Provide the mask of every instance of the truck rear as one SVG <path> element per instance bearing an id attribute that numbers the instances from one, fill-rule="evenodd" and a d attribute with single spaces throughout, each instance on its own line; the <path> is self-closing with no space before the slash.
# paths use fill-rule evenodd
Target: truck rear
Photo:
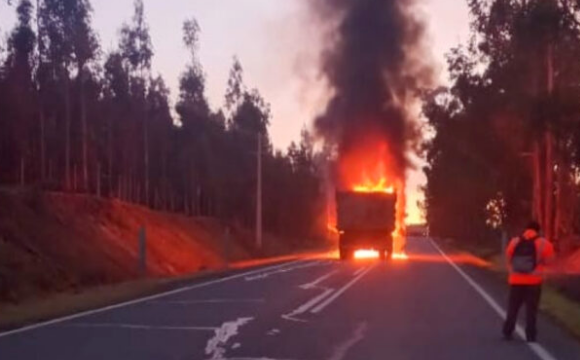
<path id="1" fill-rule="evenodd" d="M 341 260 L 353 258 L 356 250 L 363 249 L 371 249 L 377 251 L 382 260 L 387 256 L 391 257 L 393 252 L 393 234 L 396 224 L 396 209 L 397 195 L 384 192 L 368 192 L 337 191 L 336 196 L 337 220 L 337 229 L 340 235 L 339 240 L 339 251 Z"/>

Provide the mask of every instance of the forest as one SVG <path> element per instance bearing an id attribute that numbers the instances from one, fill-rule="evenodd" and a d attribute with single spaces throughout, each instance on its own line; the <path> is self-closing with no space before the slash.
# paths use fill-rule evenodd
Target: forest
<path id="1" fill-rule="evenodd" d="M 579 245 L 580 216 L 580 2 L 565 0 L 468 0 L 471 18 L 471 34 L 468 42 L 451 50 L 447 56 L 451 85 L 427 93 L 423 111 L 434 135 L 424 148 L 427 161 L 426 212 L 432 232 L 438 236 L 482 242 L 490 241 L 500 230 L 514 236 L 532 218 L 540 221 L 545 235 L 563 250 Z"/>
<path id="2" fill-rule="evenodd" d="M 284 151 L 275 150 L 268 132 L 271 115 L 269 104 L 258 91 L 245 85 L 242 63 L 234 56 L 222 108 L 215 110 L 208 104 L 204 69 L 198 60 L 200 26 L 193 16 L 184 22 L 182 41 L 189 54 L 188 64 L 180 73 L 178 94 L 172 98 L 165 80 L 152 69 L 152 59 L 155 55 L 143 0 L 135 0 L 133 16 L 120 25 L 118 43 L 113 51 L 104 52 L 91 22 L 93 11 L 90 0 L 20 0 L 10 2 L 18 16 L 14 29 L 7 29 L 6 41 L 0 44 L 0 183 L 4 186 L 21 186 L 50 191 L 85 194 L 143 205 L 152 209 L 227 220 L 242 227 L 254 228 L 256 213 L 257 165 L 261 162 L 262 178 L 263 225 L 266 231 L 308 242 L 324 234 L 325 203 L 317 157 L 312 136 L 305 128 L 300 139 Z"/>

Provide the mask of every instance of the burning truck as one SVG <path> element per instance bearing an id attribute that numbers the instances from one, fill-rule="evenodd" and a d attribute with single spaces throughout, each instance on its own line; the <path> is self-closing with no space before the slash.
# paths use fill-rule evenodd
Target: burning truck
<path id="1" fill-rule="evenodd" d="M 377 252 L 380 259 L 393 258 L 393 239 L 396 228 L 396 211 L 397 195 L 392 192 L 368 192 L 346 191 L 336 191 L 337 227 L 339 234 L 339 253 L 342 260 L 354 258 L 357 251 L 363 250 Z"/>
<path id="2" fill-rule="evenodd" d="M 406 204 L 404 180 L 394 181 L 386 180 L 394 177 L 382 159 L 388 158 L 385 146 L 378 146 L 382 151 L 375 152 L 365 151 L 357 154 L 353 153 L 344 157 L 338 165 L 340 177 L 344 181 L 335 193 L 334 203 L 335 215 L 334 220 L 329 220 L 334 231 L 338 236 L 338 246 L 340 258 L 344 260 L 355 258 L 376 257 L 383 259 L 396 257 L 400 258 L 405 257 L 405 226 Z"/>
<path id="3" fill-rule="evenodd" d="M 328 86 L 330 96 L 325 106 L 314 120 L 315 132 L 323 142 L 329 156 L 327 187 L 328 201 L 327 216 L 329 230 L 339 238 L 339 250 L 343 259 L 354 257 L 405 257 L 406 178 L 409 171 L 414 170 L 413 158 L 419 153 L 422 132 L 417 111 L 423 89 L 430 88 L 435 78 L 429 59 L 424 33 L 425 25 L 417 10 L 420 2 L 413 0 L 312 0 L 312 10 L 325 33 L 320 62 L 320 74 Z"/>

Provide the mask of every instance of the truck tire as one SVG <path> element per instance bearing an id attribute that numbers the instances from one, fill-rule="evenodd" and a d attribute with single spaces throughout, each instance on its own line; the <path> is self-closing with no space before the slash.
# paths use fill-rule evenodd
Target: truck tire
<path id="1" fill-rule="evenodd" d="M 340 260 L 345 261 L 349 259 L 349 252 L 348 250 L 344 248 L 340 248 L 339 251 Z"/>
<path id="2" fill-rule="evenodd" d="M 387 258 L 387 253 L 386 249 L 383 249 L 379 250 L 379 259 L 382 260 L 386 260 Z M 390 257 L 390 252 L 389 255 Z"/>

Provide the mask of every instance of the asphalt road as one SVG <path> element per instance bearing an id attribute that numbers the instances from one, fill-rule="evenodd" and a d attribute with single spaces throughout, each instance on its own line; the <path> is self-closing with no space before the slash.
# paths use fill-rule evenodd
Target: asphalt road
<path id="1" fill-rule="evenodd" d="M 221 277 L 198 282 L 163 295 L 17 332 L 0 334 L 0 360 L 50 359 L 67 360 L 95 359 L 152 360 L 241 359 L 310 360 L 386 360 L 453 360 L 457 359 L 486 360 L 569 360 L 580 359 L 580 346 L 568 335 L 542 317 L 540 324 L 540 343 L 531 346 L 520 339 L 505 343 L 500 337 L 501 315 L 505 300 L 505 286 L 486 271 L 465 263 L 450 263 L 428 239 L 414 239 L 409 242 L 410 261 L 360 261 L 345 263 L 328 259 L 297 261 L 233 273 Z"/>

